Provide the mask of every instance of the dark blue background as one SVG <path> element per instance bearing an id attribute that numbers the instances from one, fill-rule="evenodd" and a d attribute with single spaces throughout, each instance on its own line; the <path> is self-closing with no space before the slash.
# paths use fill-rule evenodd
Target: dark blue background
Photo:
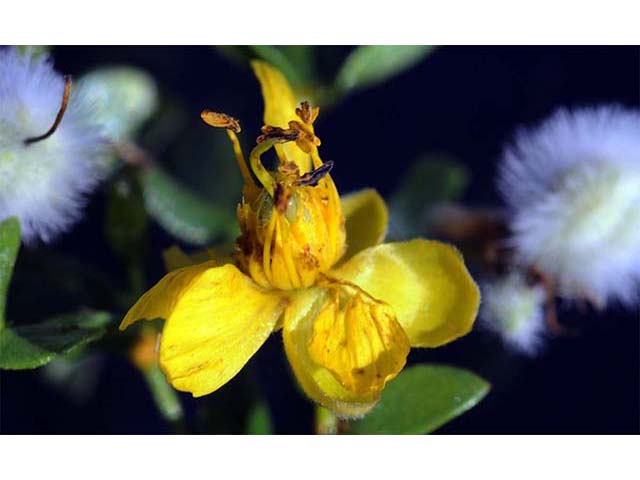
<path id="1" fill-rule="evenodd" d="M 615 102 L 636 108 L 640 105 L 639 48 L 626 47 L 443 47 L 414 68 L 384 84 L 351 96 L 335 108 L 323 110 L 316 128 L 323 141 L 322 158 L 335 160 L 334 179 L 342 192 L 374 185 L 384 196 L 391 193 L 408 164 L 423 152 L 444 151 L 453 154 L 469 166 L 474 178 L 465 200 L 474 205 L 499 205 L 493 183 L 496 161 L 503 145 L 517 126 L 539 121 L 559 106 L 576 106 Z M 490 380 L 495 388 L 479 406 L 439 431 L 445 433 L 638 433 L 640 422 L 640 313 L 612 309 L 600 314 L 581 315 L 566 306 L 561 319 L 577 327 L 578 335 L 550 342 L 544 355 L 532 360 L 505 351 L 497 340 L 478 330 L 451 345 L 432 351 L 411 351 L 410 362 L 438 361 L 466 367 Z M 41 381 L 38 371 L 2 372 L 1 427 L 3 433 L 160 433 L 169 431 L 152 404 L 144 384 L 126 360 L 116 355 L 107 355 L 96 392 L 85 405 L 74 404 Z M 249 69 L 231 62 L 209 47 L 61 47 L 54 50 L 57 69 L 76 75 L 104 63 L 129 63 L 143 67 L 155 76 L 164 92 L 183 101 L 187 109 L 189 129 L 204 129 L 198 114 L 205 106 L 230 113 L 241 119 L 245 130 L 253 134 L 260 124 L 262 105 L 258 86 Z M 291 380 L 279 335 L 274 335 L 251 361 L 244 377 L 257 381 L 268 401 L 279 433 L 310 433 L 312 406 L 301 397 Z M 101 235 L 104 195 L 98 192 L 90 204 L 86 219 L 52 249 L 57 252 L 74 252 L 90 265 L 120 273 Z M 155 226 L 151 233 L 153 249 L 149 254 L 149 279 L 156 280 L 163 272 L 158 252 L 175 242 Z M 218 407 L 236 416 L 235 405 L 225 396 L 234 389 L 233 381 L 218 393 Z M 189 421 L 193 421 L 196 401 L 184 395 Z M 345 53 L 348 48 L 334 47 L 326 53 Z"/>

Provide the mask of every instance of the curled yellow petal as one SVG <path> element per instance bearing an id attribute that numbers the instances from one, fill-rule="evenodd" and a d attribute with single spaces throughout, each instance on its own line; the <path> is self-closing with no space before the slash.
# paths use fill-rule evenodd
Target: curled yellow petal
<path id="1" fill-rule="evenodd" d="M 342 385 L 331 371 L 315 362 L 310 355 L 308 347 L 312 339 L 314 321 L 326 302 L 330 299 L 327 290 L 320 288 L 310 288 L 294 294 L 284 314 L 283 338 L 285 349 L 288 358 L 297 379 L 304 392 L 313 400 L 343 418 L 361 416 L 368 412 L 378 401 L 379 393 L 359 394 L 349 390 Z"/>
<path id="2" fill-rule="evenodd" d="M 377 245 L 383 241 L 387 232 L 388 216 L 388 210 L 384 201 L 375 189 L 364 189 L 341 196 L 342 209 L 346 220 L 345 225 L 347 233 L 347 250 L 344 261 L 366 248 Z"/>
<path id="3" fill-rule="evenodd" d="M 216 267 L 214 261 L 180 269 L 168 274 L 136 303 L 127 314 L 120 327 L 122 329 L 140 319 L 165 318 L 165 323 L 161 341 L 159 363 L 171 384 L 178 390 L 189 391 L 195 396 L 200 396 L 213 392 L 234 377 L 269 336 L 286 306 L 286 300 L 276 294 L 266 292 L 232 265 Z"/>
<path id="4" fill-rule="evenodd" d="M 387 305 L 349 287 L 332 287 L 332 298 L 326 301 L 314 321 L 312 338 L 309 344 L 309 354 L 314 361 L 330 370 L 341 384 L 347 389 L 360 395 L 379 394 L 389 380 L 395 378 L 405 365 L 410 346 L 408 338 L 396 319 L 393 310 Z"/>
<path id="5" fill-rule="evenodd" d="M 260 83 L 265 106 L 264 111 L 264 124 L 285 129 L 289 127 L 289 122 L 298 120 L 296 109 L 299 103 L 284 75 L 279 71 L 264 61 L 252 60 L 251 65 Z M 276 144 L 275 149 L 282 163 L 293 162 L 297 164 L 301 174 L 311 171 L 311 157 L 294 143 Z M 314 128 L 310 127 L 312 134 Z"/>
<path id="6" fill-rule="evenodd" d="M 469 332 L 477 315 L 480 298 L 479 289 L 467 270 L 460 253 L 454 248 L 441 242 L 421 240 L 385 244 L 366 249 L 329 274 L 334 278 L 354 283 L 374 297 L 390 304 L 409 338 L 413 347 L 436 347 L 447 343 Z"/>

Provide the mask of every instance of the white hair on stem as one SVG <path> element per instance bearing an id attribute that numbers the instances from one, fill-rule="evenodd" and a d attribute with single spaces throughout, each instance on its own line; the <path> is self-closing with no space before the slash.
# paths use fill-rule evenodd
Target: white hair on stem
<path id="1" fill-rule="evenodd" d="M 519 131 L 513 142 L 504 152 L 499 169 L 498 187 L 509 209 L 509 223 L 512 234 L 510 244 L 515 250 L 518 261 L 527 266 L 534 266 L 555 283 L 561 296 L 570 299 L 587 299 L 600 308 L 615 300 L 629 307 L 638 303 L 640 287 L 640 112 L 618 106 L 601 106 L 574 110 L 560 109 L 535 129 Z"/>
<path id="2" fill-rule="evenodd" d="M 81 217 L 86 197 L 105 174 L 108 162 L 106 141 L 102 135 L 101 127 L 94 121 L 92 107 L 83 96 L 72 89 L 66 111 L 54 133 L 45 139 L 25 144 L 26 139 L 40 136 L 50 129 L 60 109 L 66 82 L 46 57 L 36 57 L 29 51 L 22 53 L 14 48 L 0 49 L 0 220 L 13 216 L 20 220 L 23 241 L 32 243 L 39 239 L 48 243 L 67 229 Z"/>

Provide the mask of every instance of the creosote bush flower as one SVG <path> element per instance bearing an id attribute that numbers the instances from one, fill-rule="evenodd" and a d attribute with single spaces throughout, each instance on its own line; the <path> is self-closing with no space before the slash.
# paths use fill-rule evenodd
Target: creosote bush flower
<path id="1" fill-rule="evenodd" d="M 94 121 L 91 105 L 69 88 L 71 84 L 53 69 L 51 62 L 45 57 L 37 57 L 28 51 L 22 55 L 16 48 L 0 49 L 0 220 L 13 216 L 19 217 L 23 239 L 28 243 L 39 239 L 48 242 L 67 229 L 80 217 L 86 196 L 96 185 L 105 172 L 106 162 L 106 150 L 99 125 Z"/>
<path id="2" fill-rule="evenodd" d="M 512 244 L 521 263 L 534 267 L 556 284 L 560 295 L 574 299 L 587 299 L 599 307 L 613 300 L 631 306 L 639 300 L 640 273 L 640 112 L 613 106 L 602 106 L 597 108 L 558 111 L 534 130 L 520 132 L 512 145 L 505 152 L 501 165 L 499 187 L 510 210 L 510 226 L 513 234 Z"/>
<path id="3" fill-rule="evenodd" d="M 301 387 L 309 397 L 343 417 L 362 415 L 375 405 L 385 385 L 403 369 L 410 347 L 437 347 L 470 331 L 479 306 L 479 292 L 456 249 L 444 244 L 420 239 L 402 243 L 381 244 L 386 228 L 387 210 L 379 194 L 369 189 L 340 198 L 329 171 L 332 164 L 321 160 L 318 151 L 320 144 L 313 125 L 320 111 L 304 102 L 299 106 L 283 75 L 266 63 L 255 61 L 252 65 L 261 85 L 265 103 L 264 126 L 246 164 L 236 133 L 241 130 L 238 121 L 226 115 L 205 110 L 201 116 L 207 124 L 227 129 L 245 182 L 237 212 L 241 230 L 233 263 L 221 264 L 214 260 L 173 270 L 140 298 L 123 319 L 121 330 L 141 319 L 165 318 L 159 357 L 160 366 L 174 387 L 200 397 L 213 392 L 232 379 L 274 330 L 281 329 L 286 353 Z M 280 163 L 274 172 L 266 170 L 260 156 L 274 148 Z"/>
<path id="4" fill-rule="evenodd" d="M 482 323 L 489 329 L 498 334 L 506 345 L 527 355 L 535 355 L 542 347 L 546 325 L 544 315 L 545 291 L 541 285 L 528 285 L 522 274 L 518 272 L 512 272 L 508 275 L 483 283 L 482 288 L 483 300 L 480 315 Z"/>

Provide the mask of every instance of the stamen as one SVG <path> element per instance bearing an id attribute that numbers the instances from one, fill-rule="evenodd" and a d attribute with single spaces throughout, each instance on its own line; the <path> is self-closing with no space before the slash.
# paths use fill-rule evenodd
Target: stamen
<path id="1" fill-rule="evenodd" d="M 267 170 L 263 166 L 260 158 L 262 154 L 269 150 L 271 148 L 277 143 L 282 143 L 270 138 L 260 143 L 251 151 L 249 158 L 250 163 L 253 173 L 271 197 L 274 198 L 275 180 Z"/>
<path id="2" fill-rule="evenodd" d="M 300 288 L 302 284 L 292 255 L 294 250 L 285 246 L 283 247 L 282 252 L 286 269 L 291 283 L 294 288 Z M 291 239 L 291 234 L 288 223 L 278 221 L 279 232 L 284 239 Z"/>
<path id="3" fill-rule="evenodd" d="M 273 140 L 273 143 L 284 143 L 294 141 L 296 141 L 301 133 L 300 130 L 291 128 L 289 129 L 283 129 L 279 127 L 275 127 L 266 125 L 261 128 L 262 135 L 258 136 L 256 142 L 260 144 L 268 140 Z"/>
<path id="4" fill-rule="evenodd" d="M 240 143 L 236 135 L 241 129 L 239 121 L 231 116 L 206 109 L 201 112 L 201 119 L 209 125 L 218 128 L 225 128 L 232 145 L 238 166 L 241 172 L 245 185 L 253 187 L 255 185 L 248 168 L 244 157 Z"/>
<path id="5" fill-rule="evenodd" d="M 319 114 L 319 107 L 315 107 L 311 109 L 308 101 L 303 101 L 300 106 L 301 107 L 296 108 L 295 112 L 298 117 L 306 124 L 310 125 L 314 123 L 317 118 Z"/>
<path id="6" fill-rule="evenodd" d="M 319 156 L 317 149 L 313 149 L 310 153 L 312 159 L 312 163 L 315 170 L 321 167 L 324 163 Z"/>
<path id="7" fill-rule="evenodd" d="M 40 141 L 44 140 L 54 134 L 61 122 L 67 107 L 71 91 L 72 83 L 72 79 L 70 75 L 64 76 L 65 84 L 61 106 L 57 114 L 53 124 L 47 132 L 42 135 L 34 137 L 30 137 L 24 140 L 25 145 L 27 145 Z"/>
<path id="8" fill-rule="evenodd" d="M 294 131 L 299 131 L 298 136 L 296 139 L 296 145 L 302 150 L 306 153 L 310 153 L 315 147 L 319 147 L 321 143 L 320 139 L 315 135 L 307 125 L 294 120 L 289 122 L 289 130 Z"/>
<path id="9" fill-rule="evenodd" d="M 225 128 L 234 132 L 235 133 L 240 133 L 241 129 L 240 124 L 238 120 L 226 114 L 217 112 L 207 109 L 206 109 L 201 112 L 201 117 L 204 122 L 211 126 L 218 128 Z"/>
<path id="10" fill-rule="evenodd" d="M 271 175 L 264 167 L 260 159 L 261 155 L 270 149 L 276 144 L 294 141 L 298 138 L 300 132 L 298 130 L 284 129 L 277 127 L 264 125 L 261 130 L 262 134 L 257 139 L 257 145 L 250 154 L 250 162 L 253 172 L 263 186 L 273 199 L 275 191 L 275 180 Z"/>
<path id="11" fill-rule="evenodd" d="M 265 233 L 265 238 L 263 246 L 263 270 L 267 279 L 269 283 L 273 283 L 272 273 L 271 268 L 271 252 L 274 233 L 276 226 L 276 215 L 272 215 L 270 219 L 267 227 Z"/>
<path id="12" fill-rule="evenodd" d="M 328 174 L 331 170 L 333 166 L 333 161 L 328 161 L 319 167 L 305 174 L 295 181 L 293 185 L 300 186 L 316 186 L 320 180 Z"/>

